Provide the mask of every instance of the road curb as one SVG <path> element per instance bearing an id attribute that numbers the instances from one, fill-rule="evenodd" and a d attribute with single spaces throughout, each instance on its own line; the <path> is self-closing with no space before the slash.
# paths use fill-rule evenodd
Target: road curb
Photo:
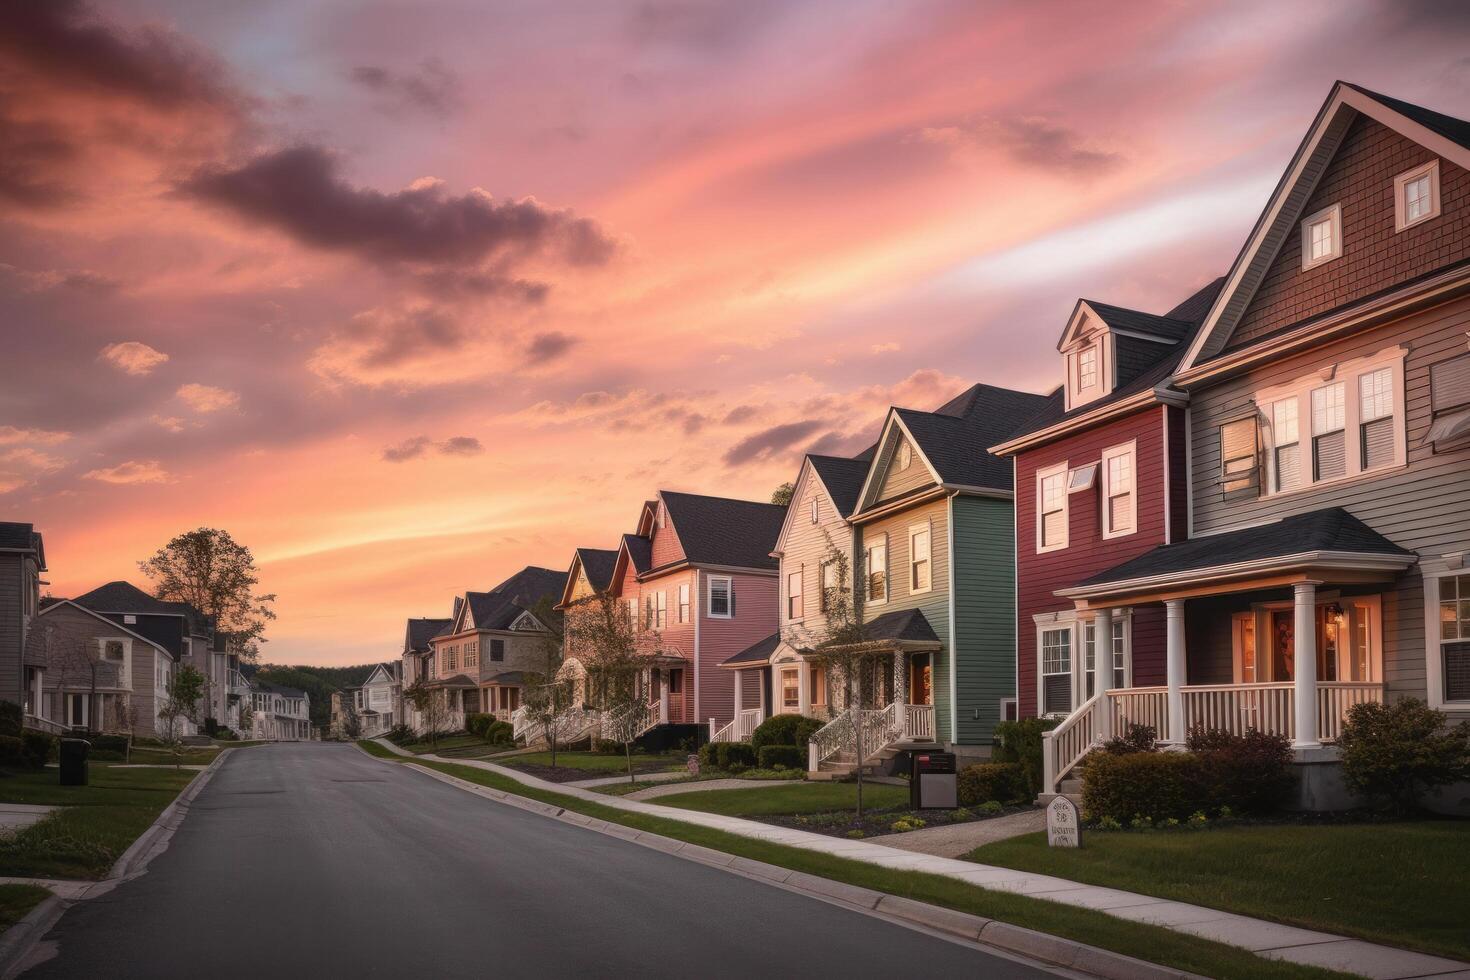
<path id="1" fill-rule="evenodd" d="M 416 763 L 400 764 L 364 753 L 385 764 L 405 766 L 462 790 L 585 829 L 622 839 L 675 856 L 807 895 L 907 927 L 933 932 L 1108 980 L 1202 980 L 1206 978 L 1050 934 L 746 858 L 661 835 L 591 818 L 579 813 L 474 783 Z"/>
<path id="2" fill-rule="evenodd" d="M 21 919 L 0 935 L 0 978 L 7 980 L 17 974 L 19 967 L 36 944 L 51 928 L 69 906 L 69 902 L 53 894 L 41 902 Z"/>
<path id="3" fill-rule="evenodd" d="M 234 749 L 225 747 L 184 789 L 157 818 L 152 825 L 129 846 L 114 864 L 107 875 L 98 883 L 108 887 L 89 890 L 87 899 L 144 873 L 149 862 L 166 849 L 173 834 L 186 816 L 190 805 Z"/>

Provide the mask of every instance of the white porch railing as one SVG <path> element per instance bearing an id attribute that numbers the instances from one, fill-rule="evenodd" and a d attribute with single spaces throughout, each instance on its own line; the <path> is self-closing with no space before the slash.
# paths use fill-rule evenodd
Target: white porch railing
<path id="1" fill-rule="evenodd" d="M 817 771 L 822 763 L 831 760 L 844 750 L 855 750 L 861 738 L 862 756 L 867 758 L 903 743 L 932 741 L 935 737 L 935 714 L 933 705 L 915 705 L 894 701 L 882 709 L 858 709 L 854 722 L 854 711 L 841 712 L 811 737 L 808 755 L 809 771 Z"/>
<path id="2" fill-rule="evenodd" d="M 1168 688 L 1160 687 L 1110 690 L 1088 700 L 1043 737 L 1044 792 L 1056 792 L 1061 781 L 1095 745 L 1132 725 L 1152 726 L 1160 741 L 1183 743 L 1189 728 L 1222 729 L 1238 736 L 1252 729 L 1296 739 L 1294 701 L 1295 689 L 1291 681 L 1260 684 L 1193 685 L 1180 690 L 1185 731 L 1172 733 L 1169 724 Z M 1349 710 L 1356 704 L 1383 701 L 1383 684 L 1334 681 L 1317 683 L 1318 741 L 1334 741 L 1339 737 Z"/>
<path id="3" fill-rule="evenodd" d="M 762 709 L 758 708 L 740 710 L 729 724 L 716 729 L 712 719 L 710 742 L 742 742 L 749 741 L 754 731 L 764 721 Z"/>
<path id="4" fill-rule="evenodd" d="M 23 727 L 56 735 L 69 735 L 71 730 L 64 725 L 49 719 L 42 718 L 38 716 L 28 714 L 24 716 Z"/>

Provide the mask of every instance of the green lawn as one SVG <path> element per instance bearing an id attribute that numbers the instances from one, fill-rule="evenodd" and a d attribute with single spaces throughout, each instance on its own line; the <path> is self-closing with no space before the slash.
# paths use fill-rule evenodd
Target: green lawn
<path id="1" fill-rule="evenodd" d="M 774 782 L 770 786 L 738 789 L 694 791 L 660 797 L 652 803 L 731 816 L 752 817 L 797 814 L 811 814 L 855 809 L 857 786 L 851 783 L 829 782 L 796 783 Z M 908 806 L 909 788 L 883 784 L 864 784 L 864 807 L 875 809 Z"/>
<path id="2" fill-rule="evenodd" d="M 439 754 L 443 753 L 454 754 L 459 750 L 480 748 L 489 750 L 490 746 L 482 739 L 477 736 L 468 734 L 441 736 L 434 745 L 426 741 L 419 741 L 402 747 L 415 754 Z"/>
<path id="3" fill-rule="evenodd" d="M 1464 881 L 1470 878 L 1470 822 L 1430 821 L 1383 824 L 1219 827 L 1200 832 L 1092 833 L 1079 851 L 1047 848 L 1044 834 L 1033 834 L 984 846 L 968 855 L 971 860 L 1138 892 L 1461 959 L 1470 959 L 1470 924 Z"/>
<path id="4" fill-rule="evenodd" d="M 614 774 L 627 771 L 627 760 L 622 754 L 606 754 L 583 751 L 557 752 L 556 767 L 584 770 L 588 772 Z M 631 756 L 634 767 L 649 766 L 663 764 L 666 769 L 679 769 L 684 767 L 681 755 L 656 755 L 636 752 Z M 536 752 L 512 756 L 505 759 L 502 764 L 515 767 L 526 766 L 537 766 L 550 767 L 552 763 L 551 752 Z"/>
<path id="5" fill-rule="evenodd" d="M 1121 920 L 1096 911 L 981 888 L 939 876 L 891 870 L 851 860 L 747 838 L 678 821 L 635 814 L 560 793 L 531 788 L 498 773 L 447 763 L 419 763 L 471 782 L 548 803 L 600 819 L 784 867 L 1015 924 L 1222 980 L 1347 980 L 1347 974 L 1262 958 L 1242 949 L 1153 926 Z M 380 747 L 358 742 L 370 754 L 397 759 Z"/>
<path id="6" fill-rule="evenodd" d="M 0 884 L 0 931 L 7 929 L 18 921 L 49 896 L 50 892 L 45 888 L 39 886 L 23 884 Z"/>
<path id="7" fill-rule="evenodd" d="M 198 773 L 192 770 L 115 768 L 102 765 L 90 766 L 90 785 L 82 787 L 60 787 L 57 769 L 0 776 L 0 802 L 59 805 L 68 807 L 10 836 L 0 836 L 0 875 L 73 878 L 101 878 L 127 847 L 151 825 L 158 815 Z"/>

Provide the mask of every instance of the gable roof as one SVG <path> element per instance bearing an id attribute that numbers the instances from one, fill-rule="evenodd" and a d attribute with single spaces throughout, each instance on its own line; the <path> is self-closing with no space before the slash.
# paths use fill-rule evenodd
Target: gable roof
<path id="1" fill-rule="evenodd" d="M 1470 123 L 1339 81 L 1334 84 L 1233 263 L 1224 286 L 1178 367 L 1182 377 L 1219 355 L 1281 249 L 1292 240 L 1303 210 L 1353 121 L 1362 113 L 1460 166 L 1470 169 L 1470 143 L 1466 139 Z"/>
<path id="2" fill-rule="evenodd" d="M 648 571 L 652 566 L 652 560 L 651 541 L 648 537 L 634 534 L 623 534 L 619 549 L 626 552 L 631 563 L 635 575 Z"/>
<path id="3" fill-rule="evenodd" d="M 205 636 L 210 630 L 209 619 L 200 611 L 188 602 L 160 600 L 125 580 L 115 580 L 77 597 L 75 601 L 97 612 L 178 616 L 186 619 L 191 633 Z"/>
<path id="4" fill-rule="evenodd" d="M 429 640 L 451 625 L 452 620 L 436 618 L 409 618 L 407 622 L 405 642 L 405 652 L 428 650 Z"/>
<path id="5" fill-rule="evenodd" d="M 295 688 L 256 680 L 253 685 L 263 693 L 276 694 L 288 698 L 295 698 L 310 699 L 305 691 Z"/>
<path id="6" fill-rule="evenodd" d="M 808 454 L 807 458 L 826 489 L 834 504 L 842 515 L 850 514 L 856 506 L 870 462 L 870 458 L 848 458 Z"/>
<path id="7" fill-rule="evenodd" d="M 777 632 L 760 640 L 743 650 L 721 662 L 719 666 L 724 667 L 742 667 L 766 664 L 780 644 L 782 636 Z"/>
<path id="8" fill-rule="evenodd" d="M 932 413 L 897 408 L 893 410 L 903 421 L 907 429 L 944 484 L 1010 490 L 1012 486 L 1012 468 L 1009 462 L 993 456 L 987 449 L 1011 429 L 1016 418 L 1036 413 L 1047 402 L 1046 395 L 977 384 L 955 400 Z"/>
<path id="9" fill-rule="evenodd" d="M 782 505 L 661 490 L 660 495 L 687 559 L 690 563 L 748 568 L 775 569 L 778 564 L 772 555 L 788 508 Z"/>
<path id="10" fill-rule="evenodd" d="M 566 585 L 567 572 L 532 566 L 527 566 L 488 592 L 469 592 L 464 595 L 476 629 L 495 630 L 508 630 L 521 614 L 530 611 L 543 596 L 554 602 L 559 601 Z"/>
<path id="11" fill-rule="evenodd" d="M 43 616 L 66 606 L 74 608 L 106 625 L 111 630 L 117 630 L 145 643 L 163 653 L 171 659 L 177 659 L 174 653 L 159 643 L 105 616 L 99 611 L 83 605 L 78 600 L 64 599 L 55 599 L 38 610 L 38 615 Z M 32 637 L 40 632 L 32 630 Z"/>
<path id="12" fill-rule="evenodd" d="M 575 553 L 592 588 L 597 591 L 603 591 L 610 585 L 617 556 L 617 550 L 578 548 Z"/>

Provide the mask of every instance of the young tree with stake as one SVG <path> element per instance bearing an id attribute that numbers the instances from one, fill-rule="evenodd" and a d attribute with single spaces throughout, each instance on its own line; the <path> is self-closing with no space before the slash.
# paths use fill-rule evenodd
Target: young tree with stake
<path id="1" fill-rule="evenodd" d="M 582 659 L 588 675 L 589 697 L 602 712 L 604 737 L 623 746 L 630 782 L 635 782 L 631 757 L 633 743 L 646 727 L 648 704 L 639 684 L 640 675 L 648 667 L 649 659 L 640 650 L 640 646 L 657 649 L 659 634 L 647 625 L 641 632 L 632 613 L 615 598 L 604 593 L 589 598 L 566 614 L 565 631 L 570 645 Z"/>

